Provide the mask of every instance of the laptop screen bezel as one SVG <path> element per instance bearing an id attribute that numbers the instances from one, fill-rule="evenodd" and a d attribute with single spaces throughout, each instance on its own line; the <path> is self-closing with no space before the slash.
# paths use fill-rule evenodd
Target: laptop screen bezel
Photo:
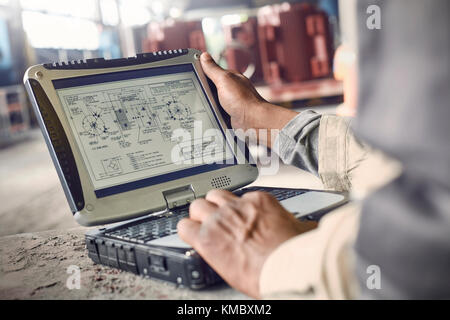
<path id="1" fill-rule="evenodd" d="M 180 64 L 146 68 L 135 70 L 129 70 L 67 78 L 63 79 L 56 79 L 52 80 L 53 87 L 56 91 L 63 89 L 120 81 L 137 79 L 163 75 L 173 74 L 187 72 L 192 72 L 200 85 L 201 91 L 213 115 L 217 126 L 220 130 L 224 139 L 231 151 L 233 149 L 225 134 L 224 130 L 211 103 L 207 97 L 205 90 L 192 63 Z M 225 168 L 238 164 L 235 153 L 230 159 L 224 159 L 223 163 L 203 164 L 175 171 L 124 183 L 99 189 L 94 189 L 95 197 L 102 198 L 121 193 L 151 186 L 178 179 Z M 87 164 L 83 161 L 85 166 L 87 171 Z"/>

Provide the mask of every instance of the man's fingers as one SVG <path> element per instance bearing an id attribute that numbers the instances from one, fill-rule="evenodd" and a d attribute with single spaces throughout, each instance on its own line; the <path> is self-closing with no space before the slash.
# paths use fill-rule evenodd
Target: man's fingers
<path id="1" fill-rule="evenodd" d="M 180 220 L 177 225 L 177 230 L 179 235 L 181 239 L 190 245 L 195 248 L 199 235 L 200 227 L 200 223 L 191 219 L 183 218 L 185 219 Z"/>
<path id="2" fill-rule="evenodd" d="M 215 83 L 217 84 L 219 78 L 222 74 L 227 72 L 218 65 L 216 63 L 213 59 L 209 53 L 205 52 L 203 54 L 202 52 L 200 59 L 202 66 L 203 70 L 208 77 Z"/>
<path id="3" fill-rule="evenodd" d="M 222 206 L 227 203 L 230 202 L 235 201 L 239 199 L 237 196 L 230 192 L 225 190 L 218 189 L 214 189 L 210 191 L 206 195 L 205 199 L 212 203 L 216 204 L 218 206 Z"/>
<path id="4" fill-rule="evenodd" d="M 189 208 L 189 212 L 190 218 L 196 221 L 201 222 L 208 218 L 211 214 L 217 210 L 217 205 L 214 204 L 204 199 L 196 199 L 196 200 L 192 202 Z"/>

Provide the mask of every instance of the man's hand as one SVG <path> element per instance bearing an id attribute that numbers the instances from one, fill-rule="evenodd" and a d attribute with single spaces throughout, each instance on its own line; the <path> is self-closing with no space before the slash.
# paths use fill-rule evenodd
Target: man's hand
<path id="1" fill-rule="evenodd" d="M 283 242 L 295 236 L 312 229 L 318 225 L 314 222 L 300 222 L 290 213 L 285 210 L 273 196 L 263 192 L 250 192 L 245 194 L 240 198 L 227 191 L 221 190 L 211 190 L 204 199 L 197 199 L 189 207 L 190 218 L 181 220 L 178 224 L 178 232 L 181 239 L 190 244 L 225 281 L 233 287 L 255 298 L 259 298 L 259 278 L 264 263 L 268 256 Z"/>
<path id="2" fill-rule="evenodd" d="M 297 112 L 271 104 L 266 101 L 260 96 L 251 82 L 243 75 L 237 72 L 225 70 L 218 66 L 208 53 L 203 53 L 200 59 L 203 70 L 208 77 L 213 81 L 217 88 L 218 92 L 219 101 L 226 112 L 230 115 L 233 128 L 246 130 L 251 128 L 257 130 L 257 134 L 260 141 L 270 147 L 272 142 L 270 132 L 265 136 L 259 136 L 258 129 L 276 129 L 281 130 L 284 125 L 290 120 L 297 115 Z"/>
<path id="3" fill-rule="evenodd" d="M 201 56 L 200 60 L 205 74 L 213 81 L 217 88 L 218 92 L 219 102 L 231 118 L 233 128 L 240 128 L 245 130 L 252 126 L 252 121 L 250 113 L 258 110 L 265 101 L 259 94 L 249 80 L 243 75 L 237 72 L 225 70 L 218 66 L 209 54 L 205 52 Z"/>

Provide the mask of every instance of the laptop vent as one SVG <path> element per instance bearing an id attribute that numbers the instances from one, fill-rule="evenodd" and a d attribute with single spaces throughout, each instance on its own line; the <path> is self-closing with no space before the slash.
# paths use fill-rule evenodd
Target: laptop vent
<path id="1" fill-rule="evenodd" d="M 218 176 L 220 177 L 213 178 L 211 181 L 211 186 L 214 188 L 218 188 L 218 189 L 226 187 L 230 185 L 231 183 L 231 179 L 227 176 Z"/>

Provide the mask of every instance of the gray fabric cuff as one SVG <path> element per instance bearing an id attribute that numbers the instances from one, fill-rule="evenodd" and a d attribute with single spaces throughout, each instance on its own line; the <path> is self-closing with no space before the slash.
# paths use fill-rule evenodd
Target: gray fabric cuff
<path id="1" fill-rule="evenodd" d="M 318 176 L 318 145 L 319 127 L 321 115 L 311 110 L 307 110 L 300 113 L 285 125 L 278 135 L 274 143 L 273 150 L 277 153 L 284 163 L 295 166 L 308 171 Z"/>

